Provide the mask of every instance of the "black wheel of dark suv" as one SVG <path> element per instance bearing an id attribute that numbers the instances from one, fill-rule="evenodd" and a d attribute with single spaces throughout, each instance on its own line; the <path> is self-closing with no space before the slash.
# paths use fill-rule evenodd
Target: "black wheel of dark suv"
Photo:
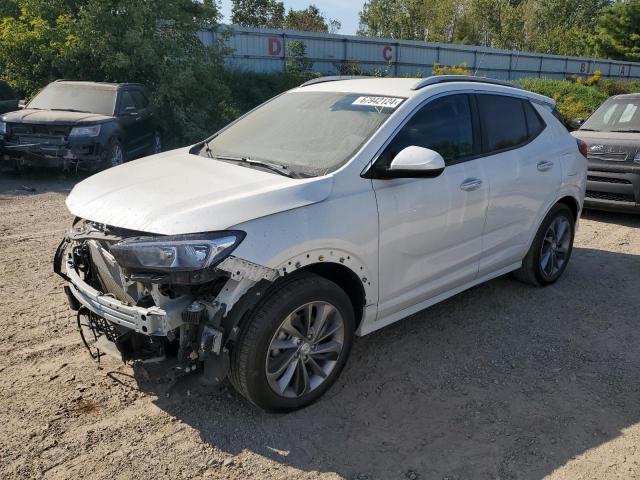
<path id="1" fill-rule="evenodd" d="M 274 412 L 287 412 L 302 408 L 312 403 L 322 396 L 337 379 L 349 355 L 354 336 L 355 324 L 353 307 L 346 293 L 334 283 L 320 276 L 304 272 L 283 280 L 279 287 L 262 302 L 244 327 L 240 337 L 231 354 L 231 380 L 236 389 L 251 402 L 267 411 Z"/>
<path id="2" fill-rule="evenodd" d="M 550 285 L 558 280 L 566 269 L 571 256 L 575 232 L 575 219 L 572 211 L 565 205 L 560 203 L 555 205 L 547 215 L 538 230 L 529 251 L 523 261 L 521 268 L 513 273 L 516 278 L 526 283 L 538 286 Z"/>
<path id="3" fill-rule="evenodd" d="M 120 165 L 125 162 L 125 154 L 123 148 L 121 144 L 116 138 L 110 141 L 108 146 L 105 150 L 104 155 L 103 168 L 109 168 Z"/>

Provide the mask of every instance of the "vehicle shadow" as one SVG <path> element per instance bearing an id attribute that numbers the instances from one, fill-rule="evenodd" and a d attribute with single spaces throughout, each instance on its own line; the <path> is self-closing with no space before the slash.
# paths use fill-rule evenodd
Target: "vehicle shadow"
<path id="1" fill-rule="evenodd" d="M 611 223 L 624 226 L 640 228 L 640 214 L 633 214 L 592 210 L 583 210 L 581 218 L 606 223 Z"/>
<path id="2" fill-rule="evenodd" d="M 170 396 L 160 395 L 155 405 L 199 431 L 202 439 L 220 450 L 236 455 L 246 450 L 305 472 L 334 472 L 347 478 L 497 478 L 539 479 L 566 464 L 570 460 L 619 436 L 622 430 L 640 421 L 638 382 L 640 374 L 640 333 L 637 327 L 640 284 L 640 256 L 578 248 L 564 277 L 555 285 L 542 289 L 520 284 L 507 276 L 482 285 L 357 341 L 343 375 L 325 397 L 307 409 L 287 415 L 264 414 L 226 386 L 215 391 L 190 378 L 176 385 Z"/>

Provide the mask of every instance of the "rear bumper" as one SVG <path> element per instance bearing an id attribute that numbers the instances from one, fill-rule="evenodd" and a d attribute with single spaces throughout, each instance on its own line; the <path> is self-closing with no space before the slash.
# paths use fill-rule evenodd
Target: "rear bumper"
<path id="1" fill-rule="evenodd" d="M 587 188 L 584 207 L 594 209 L 635 213 L 640 213 L 640 165 L 632 164 L 590 160 L 588 168 Z"/>

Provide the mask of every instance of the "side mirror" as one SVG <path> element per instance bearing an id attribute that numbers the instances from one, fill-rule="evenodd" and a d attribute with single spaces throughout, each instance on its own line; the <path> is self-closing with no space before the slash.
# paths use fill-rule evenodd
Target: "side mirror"
<path id="1" fill-rule="evenodd" d="M 420 178 L 437 177 L 445 170 L 445 162 L 442 156 L 437 152 L 433 150 L 416 146 L 409 146 L 398 153 L 387 170 L 381 173 L 382 178 Z"/>
<path id="2" fill-rule="evenodd" d="M 575 130 L 579 128 L 584 124 L 585 120 L 584 118 L 576 118 L 569 122 L 569 126 L 573 129 Z"/>
<path id="3" fill-rule="evenodd" d="M 25 109 L 26 107 L 26 101 L 24 100 L 19 100 L 18 103 L 18 109 Z"/>

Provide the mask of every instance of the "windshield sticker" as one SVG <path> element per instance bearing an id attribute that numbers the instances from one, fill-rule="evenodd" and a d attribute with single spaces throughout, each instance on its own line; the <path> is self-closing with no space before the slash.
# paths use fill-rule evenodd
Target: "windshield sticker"
<path id="1" fill-rule="evenodd" d="M 353 105 L 362 106 L 370 106 L 382 108 L 386 108 L 395 109 L 401 104 L 403 100 L 402 98 L 388 97 L 362 96 L 353 101 Z"/>

